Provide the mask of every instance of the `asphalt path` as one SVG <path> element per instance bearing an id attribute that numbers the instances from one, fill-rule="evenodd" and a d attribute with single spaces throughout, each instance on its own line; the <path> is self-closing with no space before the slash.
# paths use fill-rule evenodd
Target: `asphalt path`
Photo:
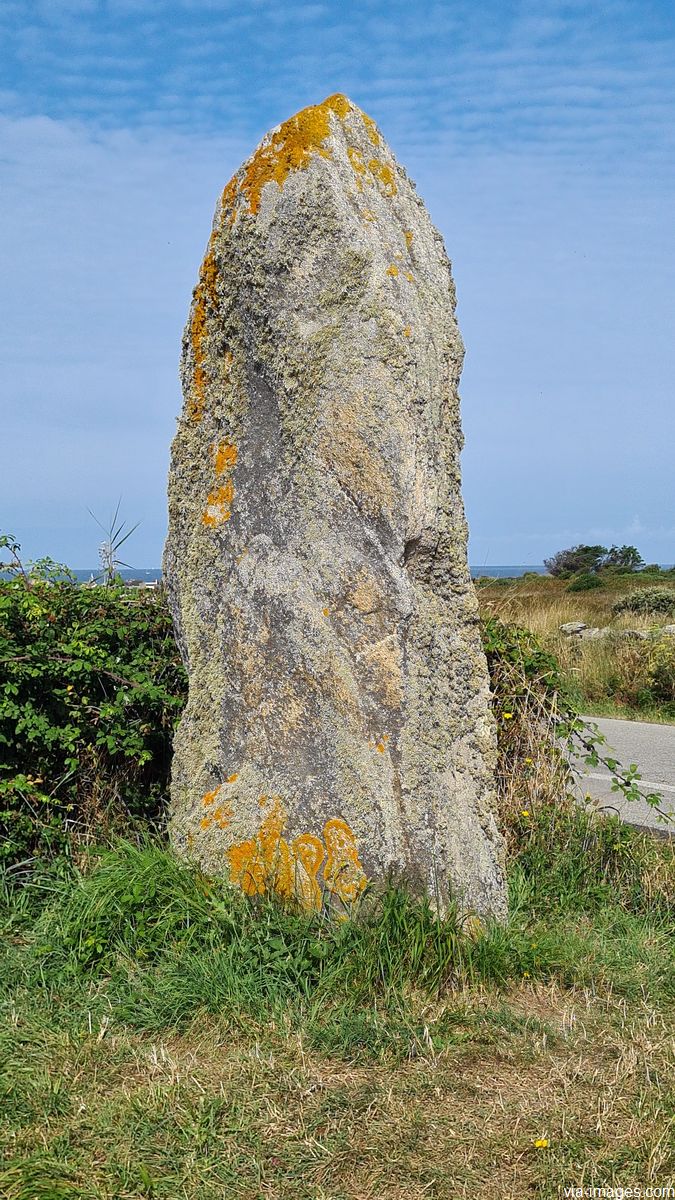
<path id="1" fill-rule="evenodd" d="M 659 812 L 645 802 L 627 801 L 621 793 L 611 791 L 611 773 L 602 765 L 595 767 L 580 764 L 583 775 L 578 784 L 581 796 L 590 795 L 594 804 L 606 811 L 615 811 L 624 820 L 632 824 L 653 829 L 662 834 L 675 835 L 675 725 L 658 724 L 596 717 L 583 718 L 596 725 L 607 740 L 608 746 L 599 748 L 601 754 L 615 759 L 624 767 L 636 764 L 642 777 L 638 785 L 642 793 L 659 793 L 662 798 L 660 812 L 672 818 L 670 822 L 660 819 Z"/>

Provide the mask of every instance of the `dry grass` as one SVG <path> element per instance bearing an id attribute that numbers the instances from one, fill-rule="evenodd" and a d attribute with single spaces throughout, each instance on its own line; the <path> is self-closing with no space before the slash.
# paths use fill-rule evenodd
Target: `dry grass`
<path id="1" fill-rule="evenodd" d="M 312 1050 L 299 1034 L 272 1028 L 244 1037 L 216 1020 L 201 1021 L 186 1033 L 150 1043 L 111 1025 L 81 1032 L 76 1038 L 42 1035 L 38 1075 L 24 1081 L 26 1105 L 22 1122 L 6 1142 L 6 1167 L 0 1167 L 0 1187 L 6 1200 L 161 1197 L 197 1200 L 422 1200 L 477 1196 L 511 1198 L 557 1196 L 560 1185 L 665 1185 L 673 1180 L 672 1024 L 649 1007 L 550 987 L 522 985 L 504 1001 L 487 994 L 455 996 L 450 1004 L 428 1007 L 430 1030 L 445 1026 L 455 1033 L 443 1046 L 421 1041 L 404 1063 L 333 1060 Z M 16 1040 L 35 1053 L 31 1028 L 18 1026 Z"/>
<path id="2" fill-rule="evenodd" d="M 482 613 L 528 628 L 556 655 L 574 694 L 590 714 L 640 716 L 648 720 L 675 721 L 675 709 L 667 695 L 650 696 L 649 647 L 643 642 L 632 642 L 618 638 L 582 641 L 560 634 L 561 625 L 574 621 L 582 621 L 591 626 L 610 629 L 618 634 L 623 630 L 633 629 L 647 632 L 668 622 L 666 617 L 653 618 L 631 613 L 613 614 L 612 607 L 617 597 L 640 586 L 651 586 L 650 582 L 621 577 L 609 580 L 609 586 L 588 592 L 568 593 L 566 582 L 548 577 L 530 577 L 503 584 L 479 586 L 478 593 Z"/>

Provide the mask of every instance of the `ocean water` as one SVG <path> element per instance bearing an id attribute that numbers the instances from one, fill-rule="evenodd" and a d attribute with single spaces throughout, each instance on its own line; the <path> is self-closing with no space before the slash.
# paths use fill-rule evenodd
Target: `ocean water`
<path id="1" fill-rule="evenodd" d="M 471 573 L 474 578 L 482 576 L 505 577 L 519 577 L 529 572 L 540 574 L 545 574 L 546 570 L 543 565 L 533 564 L 535 565 L 489 565 L 471 566 Z M 149 582 L 161 579 L 161 568 L 156 568 L 121 569 L 119 573 L 124 580 L 138 580 Z M 75 570 L 74 573 L 78 581 L 85 582 L 99 574 L 97 568 Z"/>

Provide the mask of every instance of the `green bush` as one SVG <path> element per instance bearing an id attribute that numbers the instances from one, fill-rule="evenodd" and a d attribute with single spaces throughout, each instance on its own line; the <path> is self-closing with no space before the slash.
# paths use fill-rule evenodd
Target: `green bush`
<path id="1" fill-rule="evenodd" d="M 156 821 L 161 812 L 168 782 L 173 729 L 184 702 L 186 685 L 165 600 L 160 594 L 113 588 L 86 588 L 24 576 L 0 583 L 0 861 L 13 864 L 52 857 L 66 847 L 71 830 L 80 834 Z"/>
<path id="2" fill-rule="evenodd" d="M 603 581 L 597 574 L 584 573 L 573 578 L 567 587 L 567 592 L 581 592 L 595 589 L 603 587 Z"/>
<path id="3" fill-rule="evenodd" d="M 627 612 L 648 615 L 652 614 L 671 615 L 675 612 L 675 589 L 664 587 L 650 587 L 633 591 L 615 601 L 612 611 L 616 614 Z"/>
<path id="4" fill-rule="evenodd" d="M 664 636 L 651 644 L 649 648 L 647 667 L 647 683 L 652 697 L 657 701 L 665 702 L 669 707 L 675 705 L 675 637 L 668 637 Z"/>

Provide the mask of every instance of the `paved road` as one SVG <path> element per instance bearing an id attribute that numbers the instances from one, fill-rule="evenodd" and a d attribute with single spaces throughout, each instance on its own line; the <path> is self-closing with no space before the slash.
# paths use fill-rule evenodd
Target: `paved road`
<path id="1" fill-rule="evenodd" d="M 600 807 L 616 810 L 623 819 L 633 824 L 655 828 L 658 832 L 675 834 L 675 726 L 604 718 L 588 717 L 589 721 L 596 724 L 605 737 L 611 750 L 603 748 L 602 753 L 616 758 L 623 766 L 636 763 L 642 776 L 639 787 L 643 793 L 658 792 L 662 797 L 662 812 L 672 815 L 674 823 L 668 824 L 659 819 L 657 812 L 645 803 L 626 801 L 621 793 L 611 792 L 611 776 L 605 767 L 583 767 L 584 776 L 579 785 L 583 794 L 589 794 Z"/>

